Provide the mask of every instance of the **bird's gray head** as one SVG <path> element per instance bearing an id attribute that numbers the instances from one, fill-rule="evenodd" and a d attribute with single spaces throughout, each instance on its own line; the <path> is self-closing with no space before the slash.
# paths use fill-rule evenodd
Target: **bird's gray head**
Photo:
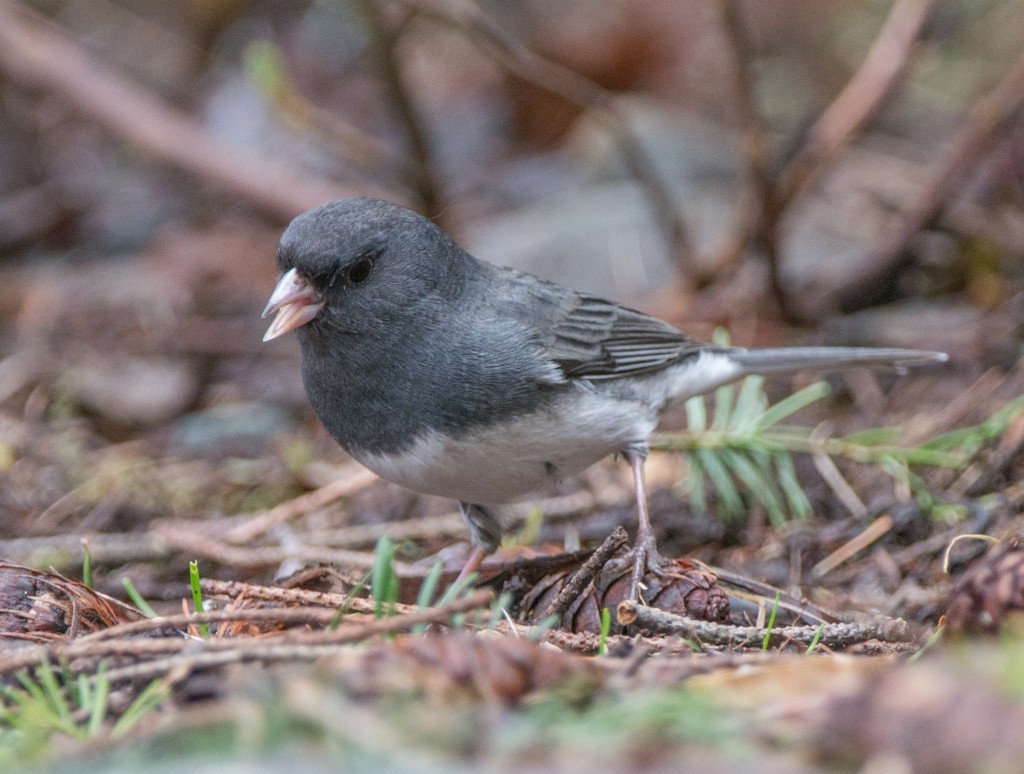
<path id="1" fill-rule="evenodd" d="M 388 202 L 365 198 L 351 198 L 324 204 L 295 218 L 281 237 L 277 258 L 281 275 L 263 315 L 278 314 L 264 337 L 265 341 L 301 327 L 303 334 L 332 329 L 354 333 L 363 332 L 391 321 L 421 301 L 445 294 L 458 282 L 458 265 L 464 265 L 467 257 L 440 229 L 418 214 Z"/>

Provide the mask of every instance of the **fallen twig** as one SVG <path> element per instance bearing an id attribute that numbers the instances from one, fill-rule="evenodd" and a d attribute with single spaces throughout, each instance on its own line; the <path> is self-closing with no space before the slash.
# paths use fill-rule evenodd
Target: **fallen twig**
<path id="1" fill-rule="evenodd" d="M 187 673 L 195 668 L 234 661 L 269 661 L 287 659 L 317 658 L 339 645 L 355 643 L 379 635 L 408 630 L 420 625 L 446 623 L 452 616 L 487 608 L 495 597 L 490 589 L 481 589 L 445 606 L 380 619 L 376 621 L 311 632 L 289 631 L 275 637 L 217 638 L 202 640 L 181 637 L 149 639 L 82 639 L 16 649 L 0 653 L 0 675 L 10 674 L 46 662 L 71 661 L 75 659 L 98 659 L 115 656 L 139 658 L 171 654 L 171 657 L 108 671 L 107 676 L 111 681 L 158 677 L 176 667 L 184 667 Z"/>
<path id="2" fill-rule="evenodd" d="M 866 528 L 816 564 L 811 571 L 811 577 L 815 579 L 821 578 L 887 534 L 893 527 L 894 523 L 892 517 L 886 513 L 877 518 Z"/>
<path id="3" fill-rule="evenodd" d="M 702 643 L 734 647 L 762 644 L 767 636 L 769 645 L 779 646 L 791 641 L 806 644 L 816 641 L 823 646 L 835 649 L 845 648 L 857 643 L 875 639 L 887 642 L 911 642 L 915 640 L 906 622 L 901 619 L 889 619 L 867 623 L 829 623 L 816 626 L 782 627 L 774 629 L 745 626 L 735 626 L 698 620 L 676 615 L 627 600 L 618 605 L 617 618 L 620 625 L 634 625 L 642 629 L 676 635 Z"/>
<path id="4" fill-rule="evenodd" d="M 363 613 L 375 613 L 376 605 L 372 600 L 335 592 L 321 592 L 298 588 L 286 588 L 250 584 L 239 581 L 226 581 L 203 577 L 200 584 L 204 594 L 223 596 L 233 599 L 244 599 L 248 601 L 271 602 L 288 605 L 299 605 L 307 607 L 318 607 L 336 610 L 343 606 L 354 612 Z M 395 602 L 393 607 L 396 614 L 410 614 L 419 609 L 414 606 Z"/>
<path id="5" fill-rule="evenodd" d="M 373 553 L 311 545 L 265 546 L 243 547 L 227 543 L 207 533 L 184 529 L 170 522 L 162 522 L 154 525 L 153 530 L 168 547 L 188 553 L 195 557 L 207 559 L 236 568 L 260 568 L 271 567 L 290 560 L 304 562 L 334 564 L 370 570 L 377 561 Z M 424 577 L 427 571 L 396 561 L 394 570 L 401 577 Z"/>
<path id="6" fill-rule="evenodd" d="M 282 607 L 280 608 L 243 608 L 206 611 L 156 617 L 113 626 L 78 638 L 78 642 L 87 641 L 110 640 L 127 636 L 173 628 L 178 629 L 192 625 L 229 622 L 243 622 L 276 623 L 293 625 L 306 623 L 322 625 L 327 625 L 337 618 L 337 610 L 321 607 Z"/>
<path id="7" fill-rule="evenodd" d="M 561 617 L 584 591 L 587 587 L 601 571 L 610 558 L 628 541 L 628 536 L 623 526 L 618 526 L 613 531 L 578 570 L 560 591 L 543 613 L 541 619 L 554 615 Z"/>
<path id="8" fill-rule="evenodd" d="M 280 504 L 266 511 L 251 515 L 248 520 L 230 529 L 223 537 L 226 542 L 238 544 L 252 541 L 279 525 L 315 510 L 320 509 L 342 498 L 357 493 L 379 480 L 376 474 L 360 466 L 347 475 L 342 476 L 315 490 Z"/>

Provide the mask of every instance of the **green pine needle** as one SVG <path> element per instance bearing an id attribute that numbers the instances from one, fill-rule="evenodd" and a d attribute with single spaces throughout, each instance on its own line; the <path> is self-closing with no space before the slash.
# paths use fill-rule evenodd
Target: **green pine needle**
<path id="1" fill-rule="evenodd" d="M 709 410 L 710 399 L 701 395 L 685 402 L 688 428 L 685 432 L 653 437 L 651 449 L 681 451 L 690 463 L 686 489 L 694 512 L 708 512 L 708 482 L 715 489 L 718 513 L 723 519 L 742 519 L 753 502 L 762 506 L 775 526 L 794 518 L 809 518 L 813 509 L 795 473 L 793 454 L 822 454 L 880 467 L 901 485 L 910 488 L 922 509 L 932 514 L 956 515 L 929 488 L 913 467 L 962 468 L 983 444 L 999 437 L 1013 420 L 1024 413 L 1024 395 L 976 426 L 955 430 L 914 446 L 899 446 L 899 431 L 892 428 L 876 428 L 841 437 L 817 437 L 811 427 L 782 424 L 787 418 L 831 394 L 827 384 L 819 381 L 770 406 L 764 393 L 762 376 L 750 376 L 737 384 L 720 388 L 715 392 L 713 414 Z"/>

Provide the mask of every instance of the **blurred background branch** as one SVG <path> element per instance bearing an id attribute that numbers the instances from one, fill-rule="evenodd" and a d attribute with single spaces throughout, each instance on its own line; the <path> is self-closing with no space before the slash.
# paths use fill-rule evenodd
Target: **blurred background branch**
<path id="1" fill-rule="evenodd" d="M 779 225 L 790 203 L 798 197 L 879 110 L 885 99 L 895 89 L 911 63 L 917 42 L 934 4 L 933 0 L 897 0 L 860 67 L 842 90 L 810 127 L 792 158 L 783 165 L 770 160 L 770 141 L 758 112 L 752 47 L 745 30 L 741 0 L 720 0 L 723 22 L 732 55 L 737 106 L 744 129 L 747 161 L 754 187 L 755 204 L 744 210 L 739 219 L 741 227 L 717 253 L 715 275 L 736 262 L 752 240 L 765 257 L 770 290 L 784 319 L 789 322 L 801 322 L 801 313 L 790 303 L 779 265 Z M 771 170 L 777 167 L 781 170 L 774 180 Z"/>
<path id="2" fill-rule="evenodd" d="M 335 184 L 303 173 L 284 162 L 256 157 L 217 141 L 197 122 L 96 61 L 73 42 L 15 0 L 0 0 L 0 66 L 7 77 L 27 88 L 49 91 L 120 139 L 130 143 L 162 163 L 178 167 L 202 181 L 248 201 L 282 222 L 325 200 L 358 194 L 359 189 Z M 361 192 L 371 193 L 369 186 Z"/>
<path id="3" fill-rule="evenodd" d="M 682 9 L 657 3 L 636 9 L 620 3 L 557 9 L 527 0 L 507 4 L 454 0 L 356 0 L 283 9 L 255 0 L 158 9 L 135 0 L 64 0 L 51 4 L 0 0 L 0 100 L 9 120 L 0 135 L 7 166 L 0 166 L 0 251 L 38 241 L 64 246 L 100 235 L 110 245 L 144 245 L 155 226 L 171 222 L 210 223 L 238 210 L 262 213 L 274 225 L 327 198 L 372 194 L 411 204 L 443 223 L 481 255 L 635 304 L 659 290 L 668 312 L 710 323 L 751 324 L 770 319 L 805 325 L 903 297 L 943 296 L 966 288 L 989 309 L 1012 298 L 1024 242 L 1021 208 L 1021 49 L 1020 3 L 983 2 L 971 13 L 928 0 L 786 5 L 713 0 Z"/>
<path id="4" fill-rule="evenodd" d="M 693 250 L 687 227 L 679 208 L 641 142 L 635 136 L 627 118 L 619 108 L 612 93 L 577 73 L 522 46 L 486 17 L 472 0 L 399 0 L 407 3 L 420 14 L 461 31 L 479 45 L 502 66 L 519 78 L 529 81 L 596 115 L 610 130 L 628 169 L 641 185 L 663 233 L 684 282 L 688 279 Z"/>

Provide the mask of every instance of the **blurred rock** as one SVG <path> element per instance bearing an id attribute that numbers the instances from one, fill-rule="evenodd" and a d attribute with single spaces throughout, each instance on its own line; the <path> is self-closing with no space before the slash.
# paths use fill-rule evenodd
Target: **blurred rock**
<path id="1" fill-rule="evenodd" d="M 75 402 L 104 417 L 123 425 L 152 424 L 170 419 L 186 408 L 194 399 L 198 380 L 189 365 L 180 361 L 157 357 L 127 357 L 115 359 L 105 359 L 77 365 L 68 371 L 63 382 L 70 396 Z"/>
<path id="2" fill-rule="evenodd" d="M 172 433 L 172 441 L 184 454 L 197 455 L 216 453 L 237 456 L 252 456 L 265 450 L 277 435 L 291 428 L 293 424 L 284 411 L 271 405 L 255 403 L 236 403 L 217 406 L 203 411 L 189 414 L 181 418 L 175 423 Z"/>
<path id="3" fill-rule="evenodd" d="M 585 113 L 564 143 L 565 153 L 575 162 L 576 174 L 567 174 L 559 188 L 546 179 L 547 191 L 527 205 L 466 226 L 462 239 L 471 252 L 494 263 L 510 265 L 585 291 L 638 305 L 668 283 L 677 271 L 652 213 L 647 193 L 625 167 L 615 135 L 596 117 Z M 782 273 L 794 296 L 810 309 L 831 290 L 843 287 L 906 203 L 916 197 L 927 179 L 922 164 L 898 156 L 897 149 L 879 147 L 849 149 L 787 210 L 780 233 Z M 739 134 L 731 127 L 714 123 L 647 98 L 631 96 L 617 102 L 663 184 L 670 190 L 688 227 L 698 263 L 708 260 L 733 233 L 749 193 Z"/>

